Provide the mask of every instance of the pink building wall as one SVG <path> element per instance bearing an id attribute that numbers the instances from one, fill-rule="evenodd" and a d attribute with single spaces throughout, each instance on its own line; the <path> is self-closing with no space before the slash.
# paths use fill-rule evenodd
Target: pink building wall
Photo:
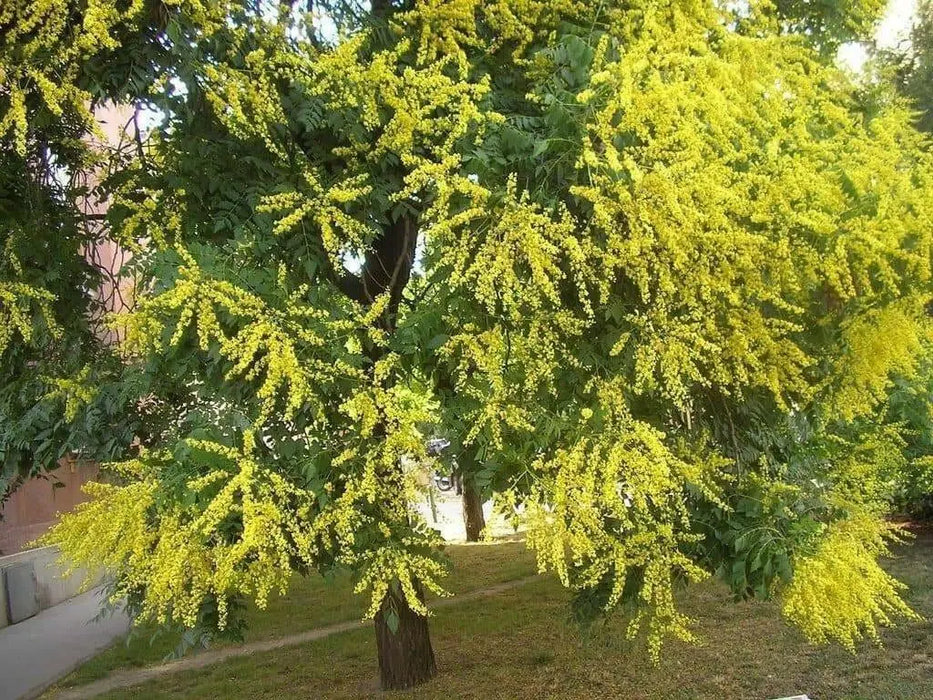
<path id="1" fill-rule="evenodd" d="M 47 531 L 58 519 L 58 514 L 70 511 L 87 498 L 81 489 L 84 483 L 96 479 L 100 469 L 95 463 L 64 459 L 48 479 L 32 479 L 21 485 L 0 509 L 0 556 L 16 553 Z M 101 299 L 105 300 L 108 311 L 118 312 L 126 309 L 132 300 L 132 285 L 122 281 L 117 288 L 115 281 L 121 267 L 128 259 L 128 254 L 109 238 L 100 224 L 92 223 L 101 230 L 99 240 L 84 254 L 92 264 L 107 271 L 99 293 Z M 125 106 L 109 106 L 97 107 L 95 112 L 105 138 L 101 148 L 119 148 L 127 143 L 127 125 L 132 125 L 133 109 Z M 107 213 L 107 201 L 96 201 L 93 195 L 79 204 L 85 213 L 95 215 Z M 105 342 L 115 342 L 119 340 L 110 329 L 102 327 L 98 330 Z M 88 185 L 92 186 L 99 176 L 96 172 L 85 175 Z"/>
<path id="2" fill-rule="evenodd" d="M 26 482 L 17 489 L 0 510 L 0 556 L 13 554 L 23 550 L 25 546 L 43 534 L 58 521 L 58 513 L 70 511 L 87 498 L 81 490 L 83 484 L 96 478 L 100 469 L 95 463 L 70 460 L 62 460 L 58 469 L 53 472 L 49 479 L 33 479 Z M 62 485 L 58 487 L 53 486 L 56 481 Z"/>
<path id="3" fill-rule="evenodd" d="M 85 251 L 85 255 L 91 264 L 101 271 L 102 284 L 97 291 L 98 297 L 104 304 L 107 313 L 124 311 L 131 307 L 133 296 L 132 280 L 119 277 L 120 270 L 129 260 L 130 254 L 109 237 L 109 232 L 99 223 L 88 224 L 98 229 L 99 235 L 92 247 Z M 92 146 L 104 150 L 117 150 L 136 149 L 133 137 L 135 109 L 124 105 L 101 105 L 94 111 L 103 137 L 103 141 L 92 141 Z M 92 191 L 102 175 L 98 172 L 90 172 L 84 175 L 85 183 L 91 193 L 79 206 L 90 217 L 105 215 L 110 202 L 101 199 Z M 114 343 L 121 340 L 114 330 L 101 324 L 98 329 L 98 334 L 105 342 Z"/>

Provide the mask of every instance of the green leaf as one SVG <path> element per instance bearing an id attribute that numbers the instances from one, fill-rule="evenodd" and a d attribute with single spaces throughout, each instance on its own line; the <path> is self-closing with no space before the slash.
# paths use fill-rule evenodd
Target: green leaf
<path id="1" fill-rule="evenodd" d="M 393 634 L 396 634 L 399 628 L 400 620 L 398 613 L 394 609 L 385 614 L 385 621 L 387 626 Z"/>
<path id="2" fill-rule="evenodd" d="M 437 334 L 427 342 L 425 346 L 427 350 L 435 350 L 441 347 L 449 340 L 449 336 L 446 334 Z"/>

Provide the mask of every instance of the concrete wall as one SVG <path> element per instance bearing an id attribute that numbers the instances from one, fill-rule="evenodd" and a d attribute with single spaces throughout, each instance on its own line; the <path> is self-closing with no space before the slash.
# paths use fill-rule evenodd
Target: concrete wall
<path id="1" fill-rule="evenodd" d="M 36 575 L 39 609 L 42 610 L 58 604 L 78 594 L 87 574 L 82 569 L 66 579 L 62 575 L 62 571 L 57 562 L 59 552 L 56 547 L 45 547 L 21 552 L 16 554 L 0 557 L 0 629 L 9 625 L 6 612 L 6 592 L 4 588 L 3 569 L 14 564 L 32 561 Z M 96 584 L 100 579 L 99 575 L 93 579 Z"/>

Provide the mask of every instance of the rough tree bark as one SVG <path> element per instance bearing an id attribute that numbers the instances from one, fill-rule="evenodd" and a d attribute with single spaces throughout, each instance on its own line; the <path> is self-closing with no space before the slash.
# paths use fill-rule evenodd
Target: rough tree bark
<path id="1" fill-rule="evenodd" d="M 380 294 L 388 291 L 390 296 L 386 313 L 376 322 L 390 334 L 395 331 L 404 290 L 410 280 L 419 232 L 417 216 L 403 215 L 385 226 L 383 232 L 366 252 L 360 277 L 348 276 L 342 272 L 332 271 L 337 287 L 364 304 L 372 304 Z M 427 681 L 435 675 L 437 671 L 426 618 L 413 611 L 397 586 L 391 586 L 374 620 L 381 682 L 383 690 L 406 689 Z M 371 15 L 379 22 L 385 21 L 393 9 L 393 0 L 370 0 Z M 419 583 L 415 582 L 419 597 L 423 598 L 423 591 Z"/>
<path id="2" fill-rule="evenodd" d="M 427 619 L 413 611 L 397 584 L 390 587 L 374 620 L 381 684 L 384 690 L 406 689 L 425 682 L 438 673 L 430 639 Z M 377 322 L 381 328 L 390 333 L 394 332 L 403 292 L 410 279 L 418 233 L 417 218 L 403 216 L 388 225 L 366 253 L 363 268 L 359 278 L 354 279 L 343 276 L 338 285 L 346 293 L 353 295 L 362 303 L 369 304 L 385 291 L 390 297 L 386 312 Z M 379 359 L 380 350 L 374 348 L 372 358 L 374 362 Z M 423 589 L 415 582 L 418 596 L 423 600 Z"/>
<path id="3" fill-rule="evenodd" d="M 476 542 L 480 539 L 482 532 L 486 525 L 483 509 L 483 503 L 481 494 L 471 474 L 465 474 L 462 478 L 463 491 L 462 498 L 466 538 L 468 542 Z"/>
<path id="4" fill-rule="evenodd" d="M 436 675 L 437 671 L 433 650 L 430 639 L 427 618 L 413 611 L 397 586 L 391 586 L 374 621 L 376 635 L 381 685 L 384 690 L 407 689 L 428 681 Z M 416 584 L 419 598 L 424 599 L 423 588 Z"/>

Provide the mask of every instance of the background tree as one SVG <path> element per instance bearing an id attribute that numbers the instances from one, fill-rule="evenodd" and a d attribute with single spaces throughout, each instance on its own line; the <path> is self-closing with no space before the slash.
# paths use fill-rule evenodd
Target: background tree
<path id="1" fill-rule="evenodd" d="M 693 637 L 672 596 L 676 584 L 718 573 L 739 597 L 780 595 L 785 615 L 816 641 L 835 639 L 848 646 L 908 610 L 877 560 L 898 530 L 883 520 L 885 474 L 903 460 L 903 441 L 885 412 L 894 376 L 913 377 L 929 326 L 933 158 L 905 109 L 864 98 L 824 57 L 835 30 L 813 36 L 810 19 L 793 20 L 794 7 L 753 6 L 741 19 L 707 2 L 580 3 L 515 0 L 313 5 L 181 0 L 162 4 L 15 4 L 13 48 L 36 40 L 46 61 L 3 94 L 3 123 L 18 153 L 29 136 L 28 97 L 54 112 L 85 80 L 157 106 L 164 116 L 136 157 L 110 179 L 112 234 L 134 250 L 144 293 L 125 327 L 126 371 L 155 405 L 185 406 L 147 440 L 151 448 L 113 467 L 121 481 L 91 487 L 95 499 L 62 521 L 49 537 L 74 564 L 105 565 L 140 619 L 235 630 L 240 595 L 264 603 L 298 574 L 348 567 L 371 597 L 383 686 L 408 687 L 435 673 L 423 589 L 440 592 L 444 565 L 438 537 L 411 510 L 420 482 L 404 465 L 424 456 L 426 434 L 452 434 L 477 457 L 460 466 L 507 501 L 525 506 L 529 545 L 575 594 L 574 612 L 583 622 L 624 607 L 655 658 L 666 636 Z M 850 22 L 830 22 L 848 32 L 870 23 L 856 12 Z M 6 53 L 6 75 L 25 70 Z"/>
<path id="2" fill-rule="evenodd" d="M 931 412 L 933 384 L 930 345 L 926 342 L 919 370 L 913 377 L 898 377 L 890 399 L 888 421 L 902 424 L 905 443 L 903 468 L 893 473 L 893 502 L 897 509 L 912 516 L 928 518 L 933 514 L 933 467 L 930 457 L 933 452 L 933 416 Z M 873 64 L 871 88 L 885 100 L 906 100 L 909 108 L 915 111 L 915 122 L 918 128 L 928 134 L 933 133 L 933 4 L 925 0 L 918 4 L 909 35 L 897 48 L 877 50 Z"/>
<path id="3" fill-rule="evenodd" d="M 918 4 L 908 40 L 895 49 L 880 52 L 880 64 L 893 76 L 894 85 L 901 94 L 909 98 L 920 112 L 918 119 L 918 127 L 928 133 L 933 133 L 933 4 L 927 0 L 922 0 Z"/>

